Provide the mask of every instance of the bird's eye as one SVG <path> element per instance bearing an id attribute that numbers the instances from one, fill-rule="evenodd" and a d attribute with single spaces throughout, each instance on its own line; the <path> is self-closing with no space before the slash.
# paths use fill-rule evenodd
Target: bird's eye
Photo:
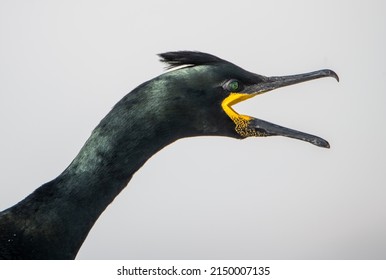
<path id="1" fill-rule="evenodd" d="M 236 80 L 232 80 L 228 81 L 228 82 L 224 84 L 224 89 L 229 91 L 232 92 L 236 92 L 240 89 L 240 85 L 238 81 Z"/>

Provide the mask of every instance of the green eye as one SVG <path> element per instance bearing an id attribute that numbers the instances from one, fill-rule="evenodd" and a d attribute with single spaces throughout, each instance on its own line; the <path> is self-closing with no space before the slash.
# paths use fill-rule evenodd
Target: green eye
<path id="1" fill-rule="evenodd" d="M 237 80 L 233 80 L 229 81 L 226 85 L 226 89 L 231 92 L 237 92 L 239 89 L 240 88 L 239 83 Z"/>

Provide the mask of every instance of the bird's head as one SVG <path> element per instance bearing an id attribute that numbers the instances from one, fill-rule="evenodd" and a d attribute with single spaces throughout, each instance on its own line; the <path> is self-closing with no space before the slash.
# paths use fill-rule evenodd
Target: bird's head
<path id="1" fill-rule="evenodd" d="M 302 74 L 278 77 L 267 77 L 249 72 L 229 62 L 209 54 L 198 52 L 181 51 L 160 54 L 161 60 L 167 64 L 170 70 L 157 78 L 157 85 L 163 88 L 168 96 L 168 101 L 175 104 L 174 106 L 179 108 L 178 118 L 189 120 L 190 131 L 198 131 L 197 135 L 222 135 L 237 138 L 244 138 L 254 136 L 270 136 L 279 135 L 299 139 L 321 147 L 329 147 L 328 142 L 319 137 L 280 126 L 249 116 L 240 114 L 233 109 L 233 105 L 263 93 L 282 87 L 324 77 L 332 77 L 338 80 L 337 74 L 331 70 L 323 70 Z"/>

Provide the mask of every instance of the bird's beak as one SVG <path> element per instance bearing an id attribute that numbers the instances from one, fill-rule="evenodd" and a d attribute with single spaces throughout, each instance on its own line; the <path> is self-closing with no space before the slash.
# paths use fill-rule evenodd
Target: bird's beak
<path id="1" fill-rule="evenodd" d="M 309 134 L 295 130 L 284 127 L 256 118 L 252 118 L 250 121 L 248 126 L 252 129 L 256 130 L 257 132 L 261 133 L 261 136 L 274 136 L 278 135 L 297 139 L 309 142 L 317 146 L 326 148 L 330 148 L 329 143 L 325 140 L 317 136 Z"/>
<path id="2" fill-rule="evenodd" d="M 319 137 L 284 127 L 262 120 L 253 117 L 240 115 L 234 111 L 238 117 L 237 121 L 242 124 L 239 128 L 238 132 L 242 137 L 255 136 L 273 136 L 278 135 L 297 139 L 308 142 L 320 147 L 329 148 L 330 146 L 327 141 Z M 276 77 L 270 77 L 258 76 L 259 82 L 253 85 L 247 86 L 243 91 L 243 93 L 238 93 L 239 97 L 234 96 L 233 101 L 228 104 L 233 105 L 241 101 L 260 94 L 282 87 L 320 78 L 328 77 L 332 77 L 339 81 L 338 75 L 332 70 L 325 69 L 313 72 L 295 75 Z"/>
<path id="3" fill-rule="evenodd" d="M 278 88 L 303 82 L 315 79 L 326 77 L 332 77 L 339 81 L 339 77 L 334 71 L 326 69 L 302 74 L 286 76 L 276 77 L 266 77 L 264 82 L 251 86 L 250 91 L 254 94 L 261 94 Z M 298 131 L 284 127 L 262 120 L 256 118 L 252 118 L 249 122 L 249 127 L 258 131 L 266 136 L 280 135 L 282 136 L 289 137 L 309 142 L 317 146 L 326 148 L 330 147 L 329 143 L 325 140 L 319 137 Z"/>
<path id="4" fill-rule="evenodd" d="M 321 78 L 328 77 L 334 77 L 339 83 L 339 77 L 334 71 L 327 69 L 306 73 L 294 75 L 284 76 L 277 76 L 269 77 L 257 76 L 264 81 L 255 84 L 248 87 L 247 90 L 250 93 L 256 94 L 260 94 L 279 88 L 308 81 Z"/>

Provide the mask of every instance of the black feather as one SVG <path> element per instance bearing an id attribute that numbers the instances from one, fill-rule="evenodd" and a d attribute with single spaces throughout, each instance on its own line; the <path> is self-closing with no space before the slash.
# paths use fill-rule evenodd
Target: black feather
<path id="1" fill-rule="evenodd" d="M 175 52 L 170 52 L 158 54 L 160 57 L 162 62 L 166 63 L 167 65 L 166 69 L 170 69 L 176 67 L 184 65 L 193 65 L 191 66 L 204 65 L 212 64 L 217 63 L 225 61 L 213 55 L 205 53 L 193 51 L 177 51 Z"/>

